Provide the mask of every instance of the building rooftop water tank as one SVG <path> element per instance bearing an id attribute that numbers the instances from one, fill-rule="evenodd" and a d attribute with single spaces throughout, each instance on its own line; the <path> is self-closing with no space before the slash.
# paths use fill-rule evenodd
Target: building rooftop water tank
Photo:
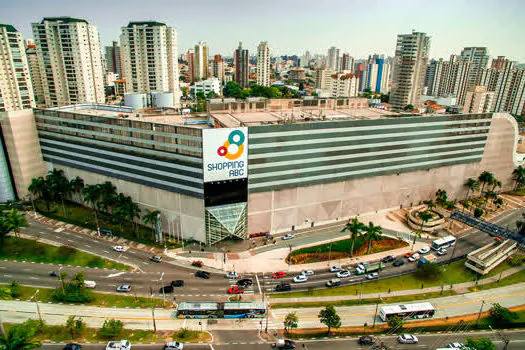
<path id="1" fill-rule="evenodd" d="M 144 93 L 125 93 L 124 96 L 124 105 L 127 106 L 132 107 L 134 111 L 137 110 L 143 109 L 143 108 L 147 107 L 147 95 Z"/>

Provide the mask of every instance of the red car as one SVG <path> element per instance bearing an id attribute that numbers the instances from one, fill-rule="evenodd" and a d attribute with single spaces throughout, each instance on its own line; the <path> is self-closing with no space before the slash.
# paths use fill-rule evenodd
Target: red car
<path id="1" fill-rule="evenodd" d="M 416 253 L 412 251 L 412 252 L 407 253 L 403 256 L 408 259 L 409 258 Z"/>
<path id="2" fill-rule="evenodd" d="M 286 277 L 286 276 L 285 272 L 279 271 L 281 272 L 278 272 L 274 273 L 272 277 L 278 279 Z"/>
<path id="3" fill-rule="evenodd" d="M 233 286 L 229 288 L 228 291 L 229 294 L 242 294 L 244 293 L 244 289 L 240 288 L 237 286 Z"/>

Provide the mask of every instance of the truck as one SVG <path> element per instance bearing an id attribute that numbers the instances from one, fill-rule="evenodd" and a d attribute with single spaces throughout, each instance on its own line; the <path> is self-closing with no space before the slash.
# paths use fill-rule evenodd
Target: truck
<path id="1" fill-rule="evenodd" d="M 292 341 L 287 339 L 278 339 L 277 342 L 272 344 L 272 347 L 278 349 L 295 349 L 295 346 L 296 348 L 295 342 Z"/>
<path id="2" fill-rule="evenodd" d="M 385 265 L 381 262 L 377 262 L 379 263 L 374 263 L 369 265 L 365 263 L 363 263 L 359 264 L 356 268 L 356 274 L 358 275 L 367 274 L 372 272 L 376 272 L 383 268 L 384 266 Z"/>
<path id="3" fill-rule="evenodd" d="M 427 264 L 428 263 L 437 263 L 437 258 L 435 255 L 431 254 L 428 255 L 420 258 L 418 262 L 418 267 L 421 267 Z"/>

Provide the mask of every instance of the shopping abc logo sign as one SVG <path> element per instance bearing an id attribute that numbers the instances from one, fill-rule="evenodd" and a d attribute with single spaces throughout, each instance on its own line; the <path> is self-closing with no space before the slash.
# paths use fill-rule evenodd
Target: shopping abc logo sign
<path id="1" fill-rule="evenodd" d="M 203 130 L 203 150 L 204 182 L 228 180 L 243 178 L 247 178 L 247 153 L 248 147 L 247 128 L 238 128 L 234 129 L 226 128 L 219 128 L 215 129 L 207 129 Z"/>

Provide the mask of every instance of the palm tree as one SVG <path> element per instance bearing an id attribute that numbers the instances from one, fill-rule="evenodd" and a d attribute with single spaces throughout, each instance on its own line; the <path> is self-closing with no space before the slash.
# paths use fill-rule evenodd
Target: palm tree
<path id="1" fill-rule="evenodd" d="M 515 184 L 514 188 L 515 190 L 520 187 L 525 183 L 525 168 L 521 165 L 514 169 L 513 172 L 512 172 L 514 180 L 516 181 Z"/>
<path id="2" fill-rule="evenodd" d="M 78 176 L 77 177 L 71 180 L 70 183 L 70 187 L 72 192 L 80 197 L 80 195 L 82 192 L 84 188 L 84 180 Z"/>
<path id="3" fill-rule="evenodd" d="M 31 194 L 38 199 L 40 198 L 44 200 L 46 202 L 46 206 L 48 213 L 50 210 L 50 203 L 51 197 L 48 185 L 43 177 L 39 177 L 37 178 L 33 178 L 31 183 L 28 189 Z"/>
<path id="4" fill-rule="evenodd" d="M 102 184 L 99 185 L 99 186 L 101 190 L 100 209 L 105 212 L 109 213 L 109 209 L 115 205 L 116 204 L 116 200 L 117 194 L 116 188 L 111 182 L 107 181 Z"/>
<path id="5" fill-rule="evenodd" d="M 13 208 L 6 212 L 2 212 L 0 216 L 0 243 L 3 244 L 5 236 L 10 232 L 14 232 L 17 236 L 21 227 L 26 227 L 27 223 L 24 216 L 19 214 L 17 210 Z"/>
<path id="6" fill-rule="evenodd" d="M 494 175 L 491 173 L 487 171 L 484 171 L 479 175 L 478 180 L 482 183 L 482 187 L 480 192 L 481 194 L 482 197 L 483 195 L 483 191 L 486 184 L 490 184 L 492 183 L 494 179 Z"/>
<path id="7" fill-rule="evenodd" d="M 146 210 L 146 214 L 143 216 L 143 220 L 146 225 L 151 224 L 152 228 L 152 237 L 154 241 L 155 239 L 155 233 L 154 228 L 156 224 L 158 215 L 160 214 L 160 211 L 159 210 L 149 211 L 151 210 Z"/>
<path id="8" fill-rule="evenodd" d="M 98 214 L 97 216 L 98 208 L 98 203 L 100 202 L 101 194 L 101 190 L 99 185 L 89 185 L 89 184 L 84 187 L 82 191 L 83 195 L 83 198 L 86 203 L 91 204 L 93 210 L 95 214 L 96 225 L 97 227 L 97 231 L 99 231 Z"/>
<path id="9" fill-rule="evenodd" d="M 354 245 L 356 240 L 359 236 L 361 231 L 365 228 L 365 225 L 358 220 L 356 216 L 350 221 L 348 222 L 341 232 L 348 231 L 350 232 L 351 247 L 350 256 L 353 257 L 353 255 Z"/>
<path id="10" fill-rule="evenodd" d="M 421 226 L 420 230 L 421 232 L 424 230 L 422 230 L 425 223 L 427 223 L 431 218 L 432 220 L 433 216 L 429 211 L 422 211 L 424 212 L 419 212 L 418 215 L 421 221 Z"/>
<path id="11" fill-rule="evenodd" d="M 429 210 L 432 211 L 433 207 L 434 209 L 436 205 L 434 201 L 432 200 L 427 200 L 423 202 L 423 203 L 427 205 Z"/>
<path id="12" fill-rule="evenodd" d="M 71 188 L 70 183 L 65 176 L 63 170 L 58 169 L 54 169 L 51 171 L 49 171 L 46 177 L 46 182 L 48 186 L 51 193 L 51 196 L 55 202 L 61 201 L 63 210 L 63 214 L 65 214 L 64 196 L 68 196 L 71 192 Z"/>
<path id="13" fill-rule="evenodd" d="M 475 190 L 479 190 L 480 185 L 478 181 L 475 180 L 477 179 L 471 178 L 470 178 L 466 181 L 468 182 L 464 185 L 468 188 L 467 193 L 466 200 L 468 201 L 470 193 L 470 192 L 474 192 Z"/>
<path id="14" fill-rule="evenodd" d="M 516 227 L 518 228 L 519 232 L 519 234 L 524 235 L 525 235 L 525 221 L 517 220 L 516 223 Z M 522 218 L 524 218 L 525 220 L 525 213 L 522 213 Z"/>
<path id="15" fill-rule="evenodd" d="M 447 192 L 446 191 L 442 189 L 438 189 L 436 192 L 436 202 L 441 205 L 445 204 L 448 198 Z"/>
<path id="16" fill-rule="evenodd" d="M 61 285 L 62 293 L 65 294 L 65 281 L 67 277 L 67 272 L 60 272 L 58 276 L 58 280 L 59 280 Z"/>
<path id="17" fill-rule="evenodd" d="M 381 237 L 382 227 L 373 225 L 373 222 L 369 222 L 369 225 L 364 228 L 365 232 L 366 232 L 365 236 L 365 240 L 367 241 L 368 246 L 367 250 L 367 254 L 369 254 L 371 246 L 371 242 L 379 240 Z"/>
<path id="18" fill-rule="evenodd" d="M 502 182 L 499 180 L 495 178 L 494 179 L 492 182 L 493 188 L 492 186 L 492 191 L 495 191 L 496 187 L 500 188 L 500 190 L 502 186 Z"/>
<path id="19" fill-rule="evenodd" d="M 0 349 L 7 350 L 26 350 L 35 349 L 41 347 L 41 342 L 34 338 L 35 333 L 35 329 L 28 329 L 28 327 L 23 324 L 14 326 L 5 334 L 0 336 Z"/>

